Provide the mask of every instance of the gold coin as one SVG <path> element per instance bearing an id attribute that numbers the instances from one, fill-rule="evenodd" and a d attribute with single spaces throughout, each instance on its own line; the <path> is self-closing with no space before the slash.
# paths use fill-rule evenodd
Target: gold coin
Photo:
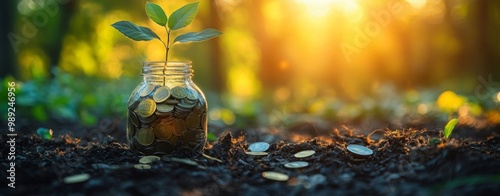
<path id="1" fill-rule="evenodd" d="M 173 111 L 174 107 L 173 105 L 162 104 L 158 104 L 156 109 L 160 112 L 163 113 L 167 113 Z"/>
<path id="2" fill-rule="evenodd" d="M 176 119 L 172 122 L 173 124 L 174 129 L 173 134 L 177 136 L 181 136 L 184 131 L 186 131 L 186 125 L 184 120 L 180 119 Z"/>
<path id="3" fill-rule="evenodd" d="M 280 181 L 287 181 L 289 178 L 289 176 L 285 174 L 277 172 L 267 171 L 269 172 L 263 172 L 262 175 L 263 177 L 271 180 Z"/>
<path id="4" fill-rule="evenodd" d="M 139 95 L 142 97 L 144 97 L 150 94 L 156 87 L 156 86 L 152 84 L 149 84 L 142 89 L 140 91 Z"/>
<path id="5" fill-rule="evenodd" d="M 154 142 L 155 136 L 153 132 L 150 128 L 141 128 L 137 133 L 136 138 L 139 143 L 144 146 L 148 146 L 152 144 Z"/>
<path id="6" fill-rule="evenodd" d="M 157 156 L 146 156 L 142 157 L 139 161 L 139 163 L 146 164 L 152 163 L 160 160 L 161 158 Z"/>
<path id="7" fill-rule="evenodd" d="M 200 125 L 200 116 L 197 116 L 199 115 L 193 112 L 192 112 L 190 113 L 186 116 L 186 125 L 188 129 L 194 129 L 199 127 Z"/>
<path id="8" fill-rule="evenodd" d="M 178 99 L 182 99 L 186 98 L 187 94 L 187 92 L 186 88 L 179 86 L 175 86 L 177 87 L 172 88 L 171 91 L 172 96 Z"/>
<path id="9" fill-rule="evenodd" d="M 264 156 L 269 154 L 266 152 L 244 152 L 248 155 L 259 156 Z"/>
<path id="10" fill-rule="evenodd" d="M 147 169 L 151 169 L 151 166 L 147 164 L 135 164 L 134 167 L 135 168 L 140 170 Z"/>
<path id="11" fill-rule="evenodd" d="M 297 158 L 303 158 L 308 157 L 316 153 L 315 152 L 314 150 L 304 150 L 306 151 L 301 151 L 295 154 L 294 156 Z"/>
<path id="12" fill-rule="evenodd" d="M 171 93 L 170 94 L 170 90 L 167 86 L 163 86 L 159 88 L 158 88 L 154 94 L 153 95 L 153 99 L 158 103 L 160 103 L 168 99 Z"/>
<path id="13" fill-rule="evenodd" d="M 158 123 L 153 129 L 154 135 L 159 138 L 161 139 L 165 139 L 165 140 L 169 139 L 172 135 L 173 130 L 174 128 L 170 125 L 163 123 Z"/>
<path id="14" fill-rule="evenodd" d="M 63 180 L 63 182 L 67 184 L 71 184 L 83 182 L 88 180 L 89 178 L 90 180 L 90 175 L 85 173 L 83 174 L 78 174 L 66 177 Z"/>
<path id="15" fill-rule="evenodd" d="M 152 115 L 155 112 L 156 108 L 156 103 L 151 99 L 143 99 L 139 104 L 137 108 L 137 114 L 142 117 L 148 117 Z"/>

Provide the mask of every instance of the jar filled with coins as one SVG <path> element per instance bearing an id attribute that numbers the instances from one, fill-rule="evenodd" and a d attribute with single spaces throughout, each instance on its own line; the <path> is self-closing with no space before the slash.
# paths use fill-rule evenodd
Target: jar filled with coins
<path id="1" fill-rule="evenodd" d="M 203 148 L 206 142 L 207 130 L 207 103 L 203 93 L 192 80 L 193 72 L 191 66 L 191 62 L 172 62 L 159 61 L 155 62 L 145 62 L 142 69 L 143 73 L 143 80 L 135 89 L 132 93 L 128 101 L 127 133 L 127 137 L 129 145 L 132 149 L 144 154 L 150 154 L 161 155 L 170 154 L 178 150 L 186 150 L 192 152 L 200 152 Z"/>

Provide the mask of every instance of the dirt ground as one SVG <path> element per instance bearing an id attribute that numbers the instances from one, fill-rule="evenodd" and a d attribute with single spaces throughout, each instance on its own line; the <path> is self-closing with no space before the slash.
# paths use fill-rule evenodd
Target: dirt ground
<path id="1" fill-rule="evenodd" d="M 232 130 L 220 133 L 218 141 L 210 142 L 203 153 L 216 160 L 200 154 L 190 158 L 195 164 L 161 160 L 150 164 L 150 169 L 134 169 L 141 155 L 130 150 L 119 135 L 102 137 L 99 141 L 85 141 L 70 135 L 61 135 L 51 139 L 43 139 L 35 134 L 22 134 L 16 138 L 16 178 L 15 189 L 9 188 L 6 179 L 8 166 L 7 155 L 9 151 L 7 144 L 8 137 L 4 134 L 0 137 L 1 147 L 2 180 L 1 195 L 64 195 L 71 194 L 94 195 L 302 195 L 482 195 L 492 195 L 500 193 L 500 127 L 496 125 L 480 130 L 462 127 L 454 132 L 451 139 L 445 139 L 439 131 L 420 129 L 379 129 L 372 134 L 358 133 L 346 127 L 329 129 L 318 136 L 305 132 L 290 130 L 289 134 L 259 130 Z M 245 154 L 249 144 L 256 141 L 265 141 L 271 143 L 268 156 L 253 156 Z M 348 144 L 360 144 L 372 149 L 374 153 L 367 160 L 360 160 L 345 149 Z M 274 171 L 286 174 L 290 177 L 287 181 L 274 181 L 261 177 L 264 171 Z M 63 182 L 65 177 L 83 173 L 91 175 L 88 180 L 77 183 Z M 300 169 L 289 169 L 284 167 L 285 163 L 299 160 L 308 162 L 310 166 Z M 316 153 L 310 157 L 299 159 L 292 155 L 303 150 L 314 150 Z M 179 158 L 185 155 L 177 154 Z"/>

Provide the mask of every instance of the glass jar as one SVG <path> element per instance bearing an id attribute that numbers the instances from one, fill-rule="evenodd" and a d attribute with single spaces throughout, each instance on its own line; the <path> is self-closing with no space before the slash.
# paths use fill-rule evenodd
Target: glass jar
<path id="1" fill-rule="evenodd" d="M 132 93 L 128 101 L 127 132 L 127 138 L 130 148 L 144 154 L 152 155 L 150 154 L 160 155 L 171 154 L 178 150 L 199 153 L 203 148 L 206 142 L 207 130 L 207 104 L 206 99 L 203 93 L 192 80 L 193 72 L 190 62 L 175 62 L 155 61 L 153 62 L 144 62 L 142 72 L 143 81 L 138 85 Z"/>

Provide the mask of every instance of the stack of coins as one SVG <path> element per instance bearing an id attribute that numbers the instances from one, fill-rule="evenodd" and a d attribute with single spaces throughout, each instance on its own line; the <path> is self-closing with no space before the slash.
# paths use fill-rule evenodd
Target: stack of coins
<path id="1" fill-rule="evenodd" d="M 206 129 L 207 125 L 206 108 L 206 103 L 202 95 L 193 88 L 184 86 L 176 86 L 172 87 L 147 84 L 132 94 L 128 106 L 127 136 L 129 144 L 131 148 L 145 154 L 168 154 L 179 148 L 188 149 L 195 151 L 201 150 L 206 141 Z"/>

